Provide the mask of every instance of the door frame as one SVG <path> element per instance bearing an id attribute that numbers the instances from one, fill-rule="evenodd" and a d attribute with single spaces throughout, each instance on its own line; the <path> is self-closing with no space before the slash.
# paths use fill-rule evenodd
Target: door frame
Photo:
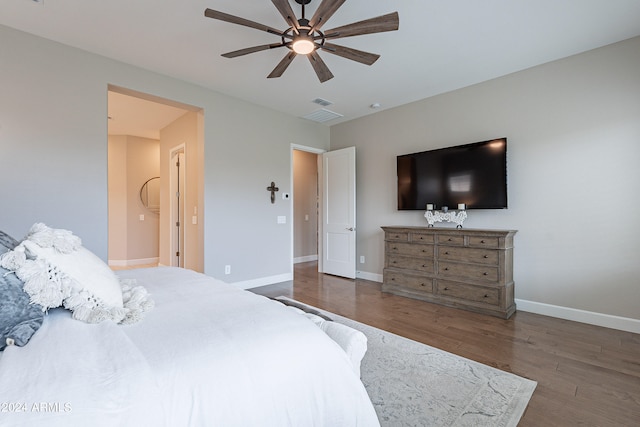
<path id="1" fill-rule="evenodd" d="M 181 186 L 184 190 L 180 197 L 180 202 L 183 206 L 183 217 L 186 216 L 186 201 L 187 175 L 186 152 L 187 148 L 185 143 L 172 147 L 169 151 L 169 169 L 168 173 L 169 181 L 169 243 L 169 254 L 170 266 L 176 266 L 181 267 L 178 259 L 178 265 L 174 265 L 175 261 L 175 226 L 176 218 L 175 193 L 172 191 L 175 190 L 175 177 L 174 166 L 172 161 L 175 156 L 182 153 L 184 160 L 184 164 L 181 164 L 183 179 Z M 180 228 L 180 240 L 178 243 L 180 249 L 180 243 L 182 243 L 182 249 L 180 257 L 183 266 L 185 265 L 187 256 L 186 246 L 185 218 L 178 218 L 181 223 Z M 176 190 L 180 191 L 180 187 Z"/>

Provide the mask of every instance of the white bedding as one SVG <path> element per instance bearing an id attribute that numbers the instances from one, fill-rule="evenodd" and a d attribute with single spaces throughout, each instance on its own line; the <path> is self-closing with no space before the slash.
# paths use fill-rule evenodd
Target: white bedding
<path id="1" fill-rule="evenodd" d="M 5 350 L 0 364 L 0 426 L 26 425 L 71 426 L 274 426 L 378 426 L 379 422 L 364 387 L 352 370 L 348 357 L 342 349 L 308 319 L 274 302 L 194 272 L 177 268 L 161 267 L 150 269 L 122 271 L 119 276 L 135 279 L 150 292 L 157 305 L 141 323 L 125 326 L 108 321 L 93 325 L 72 320 L 69 312 L 60 309 L 52 310 L 41 328 L 25 347 L 10 347 Z"/>

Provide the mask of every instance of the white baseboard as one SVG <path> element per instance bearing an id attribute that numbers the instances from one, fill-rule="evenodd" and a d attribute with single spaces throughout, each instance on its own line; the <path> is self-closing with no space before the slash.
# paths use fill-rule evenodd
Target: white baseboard
<path id="1" fill-rule="evenodd" d="M 635 333 L 640 333 L 640 320 L 576 309 L 525 300 L 516 299 L 517 310 L 529 312 L 573 321 Z"/>
<path id="2" fill-rule="evenodd" d="M 125 260 L 108 260 L 108 265 L 116 267 L 125 267 L 141 265 L 152 264 L 158 264 L 159 260 L 159 257 L 152 258 L 137 259 Z"/>
<path id="3" fill-rule="evenodd" d="M 640 320 L 582 310 L 519 299 L 516 299 L 517 310 L 529 312 L 567 320 L 590 324 L 634 333 L 640 333 Z M 358 271 L 356 277 L 362 279 L 383 283 L 383 276 L 379 274 L 362 271 Z"/>
<path id="4" fill-rule="evenodd" d="M 238 282 L 230 283 L 239 288 L 243 289 L 247 289 L 279 283 L 293 280 L 293 272 L 284 274 L 261 278 Z"/>
<path id="5" fill-rule="evenodd" d="M 316 261 L 318 260 L 318 255 L 316 254 L 317 255 L 313 255 L 298 257 L 293 259 L 294 264 L 305 262 Z"/>
<path id="6" fill-rule="evenodd" d="M 518 310 L 563 319 L 640 334 L 640 320 L 565 307 L 519 299 L 515 299 Z M 293 273 L 286 274 L 233 283 L 233 285 L 243 289 L 248 289 L 293 280 Z M 383 275 L 364 271 L 357 271 L 356 277 L 362 279 L 382 283 L 383 281 Z"/>
<path id="7" fill-rule="evenodd" d="M 357 271 L 356 274 L 356 278 L 382 283 L 383 281 L 383 275 L 364 271 Z"/>

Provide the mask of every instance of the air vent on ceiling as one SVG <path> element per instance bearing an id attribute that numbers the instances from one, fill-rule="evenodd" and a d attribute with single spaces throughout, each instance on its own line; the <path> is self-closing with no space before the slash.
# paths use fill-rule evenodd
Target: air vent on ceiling
<path id="1" fill-rule="evenodd" d="M 317 122 L 326 122 L 338 118 L 343 117 L 343 115 L 323 108 L 306 115 L 303 118 Z"/>
<path id="2" fill-rule="evenodd" d="M 333 104 L 333 102 L 321 98 L 317 98 L 312 101 L 312 102 L 316 104 L 320 105 L 324 107 L 328 106 Z"/>

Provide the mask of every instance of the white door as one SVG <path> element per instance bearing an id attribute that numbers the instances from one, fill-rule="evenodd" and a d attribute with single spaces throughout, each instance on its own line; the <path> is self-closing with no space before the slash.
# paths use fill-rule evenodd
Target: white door
<path id="1" fill-rule="evenodd" d="M 349 278 L 356 278 L 356 215 L 355 204 L 356 194 L 355 171 L 355 146 L 343 149 L 329 152 L 322 154 L 322 272 Z"/>

